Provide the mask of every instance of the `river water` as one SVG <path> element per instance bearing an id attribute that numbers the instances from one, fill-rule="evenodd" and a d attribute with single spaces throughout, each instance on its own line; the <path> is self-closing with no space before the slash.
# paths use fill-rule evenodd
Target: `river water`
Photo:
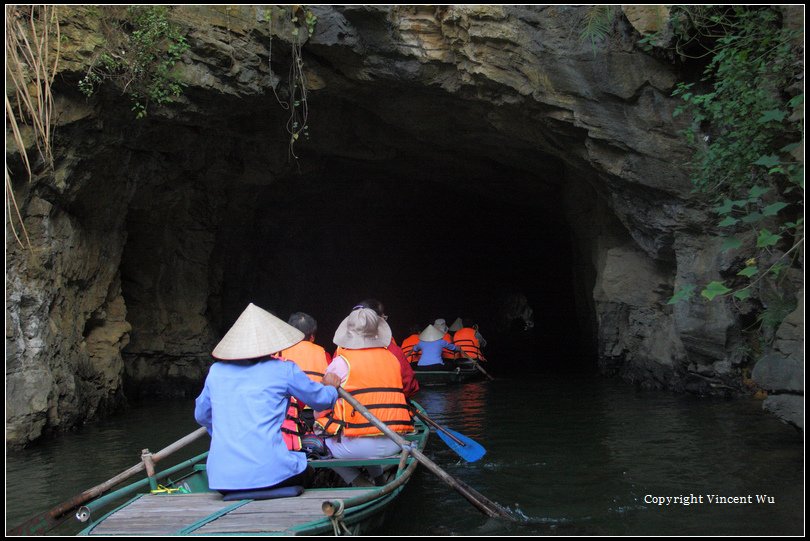
<path id="1" fill-rule="evenodd" d="M 490 499 L 508 507 L 524 518 L 515 524 L 486 518 L 423 467 L 389 510 L 381 535 L 802 535 L 804 531 L 804 445 L 802 434 L 763 412 L 757 401 L 713 399 L 642 390 L 621 382 L 586 376 L 533 377 L 522 380 L 505 379 L 446 387 L 425 387 L 416 397 L 436 421 L 480 442 L 488 451 L 482 460 L 467 465 L 433 435 L 426 454 L 453 476 L 458 477 Z M 8 528 L 108 478 L 138 462 L 142 447 L 156 451 L 195 429 L 192 400 L 143 404 L 121 414 L 21 452 L 6 454 L 6 523 Z M 207 450 L 206 439 L 174 455 L 180 460 Z M 82 528 L 73 520 L 53 533 L 72 534 Z M 717 497 L 737 497 L 739 503 L 717 503 Z M 690 505 L 661 498 L 682 496 Z"/>

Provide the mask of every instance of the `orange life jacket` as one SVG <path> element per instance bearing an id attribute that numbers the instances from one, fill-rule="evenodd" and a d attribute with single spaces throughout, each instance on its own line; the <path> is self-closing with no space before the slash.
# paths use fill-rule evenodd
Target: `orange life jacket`
<path id="1" fill-rule="evenodd" d="M 456 356 L 456 352 L 445 347 L 446 348 L 442 348 L 442 353 L 441 355 L 442 359 L 453 360 Z M 446 333 L 442 339 L 447 342 L 453 344 L 453 339 L 449 333 Z"/>
<path id="2" fill-rule="evenodd" d="M 327 368 L 326 353 L 322 347 L 308 341 L 302 341 L 284 350 L 278 355 L 282 358 L 293 362 L 312 380 L 320 383 Z M 306 406 L 291 396 L 289 406 L 281 428 L 283 438 L 289 450 L 298 451 L 302 449 L 301 437 L 306 433 L 306 429 L 300 418 L 302 411 Z"/>
<path id="3" fill-rule="evenodd" d="M 302 447 L 302 443 L 301 438 L 304 434 L 304 429 L 299 421 L 300 405 L 295 398 L 291 397 L 286 414 L 285 419 L 282 423 L 281 430 L 283 439 L 289 451 L 300 451 Z"/>
<path id="4" fill-rule="evenodd" d="M 298 343 L 284 350 L 279 354 L 283 358 L 295 362 L 312 380 L 320 383 L 328 365 L 324 348 L 307 340 Z"/>
<path id="5" fill-rule="evenodd" d="M 409 433 L 415 430 L 402 388 L 401 368 L 398 360 L 393 354 L 384 348 L 372 348 L 353 350 L 341 349 L 341 355 L 346 362 L 349 369 L 343 388 L 393 431 L 401 433 Z M 328 434 L 342 434 L 350 437 L 380 435 L 383 433 L 374 426 L 342 398 L 338 398 L 331 412 L 317 419 L 316 423 Z"/>
<path id="6" fill-rule="evenodd" d="M 413 348 L 419 341 L 419 334 L 412 334 L 403 340 L 401 348 L 406 359 L 409 363 L 413 363 L 417 362 L 421 356 L 421 351 L 413 352 Z"/>
<path id="7" fill-rule="evenodd" d="M 482 359 L 483 357 L 482 353 L 481 353 L 479 340 L 475 337 L 476 331 L 474 328 L 463 328 L 455 332 L 453 339 L 454 344 L 460 347 L 467 357 L 475 359 Z"/>

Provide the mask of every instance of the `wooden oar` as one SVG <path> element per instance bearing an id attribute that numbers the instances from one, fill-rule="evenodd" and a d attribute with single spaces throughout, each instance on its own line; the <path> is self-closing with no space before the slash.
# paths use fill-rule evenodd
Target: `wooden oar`
<path id="1" fill-rule="evenodd" d="M 464 349 L 459 348 L 461 353 L 462 358 L 470 360 L 475 367 L 480 371 L 488 378 L 493 381 L 496 379 L 490 375 L 480 364 L 477 360 L 470 357 L 462 350 Z"/>
<path id="2" fill-rule="evenodd" d="M 424 466 L 458 492 L 473 505 L 486 515 L 493 518 L 503 518 L 514 521 L 519 520 L 497 503 L 490 500 L 461 481 L 454 478 L 443 470 L 397 433 L 393 431 L 375 416 L 343 388 L 338 388 L 339 395 L 350 404 L 372 424 L 403 449 L 407 448 L 409 453 Z"/>
<path id="3" fill-rule="evenodd" d="M 144 470 L 145 466 L 144 462 L 140 462 L 112 478 L 81 493 L 61 503 L 49 510 L 33 517 L 6 532 L 7 535 L 40 535 L 49 531 L 65 520 L 74 509 L 95 498 L 124 480 Z M 183 447 L 207 434 L 207 429 L 202 427 L 169 445 L 163 449 L 151 455 L 153 462 L 157 462 Z"/>
<path id="4" fill-rule="evenodd" d="M 437 430 L 440 437 L 452 450 L 467 462 L 474 462 L 480 459 L 486 454 L 486 450 L 476 441 L 464 435 L 444 427 L 438 424 L 426 414 L 414 408 L 413 411 L 415 415 Z"/>

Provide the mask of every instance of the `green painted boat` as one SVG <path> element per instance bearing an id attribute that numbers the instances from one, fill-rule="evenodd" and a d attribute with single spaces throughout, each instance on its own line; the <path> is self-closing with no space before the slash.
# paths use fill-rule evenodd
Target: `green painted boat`
<path id="1" fill-rule="evenodd" d="M 322 488 L 306 489 L 300 496 L 266 500 L 225 501 L 219 492 L 209 490 L 206 472 L 207 452 L 89 502 L 76 513 L 77 520 L 90 523 L 79 535 L 130 536 L 206 535 L 280 535 L 367 534 L 383 524 L 385 510 L 402 491 L 417 467 L 418 461 L 406 452 L 391 458 L 347 460 L 310 460 L 309 464 L 317 470 L 349 466 L 387 465 L 392 467 L 388 484 L 374 487 Z M 416 432 L 405 437 L 416 449 L 425 450 L 430 428 L 415 417 Z"/>
<path id="2" fill-rule="evenodd" d="M 458 366 L 454 370 L 432 371 L 424 371 L 414 370 L 415 376 L 420 385 L 441 385 L 465 383 L 480 380 L 484 378 L 484 374 L 472 365 Z"/>

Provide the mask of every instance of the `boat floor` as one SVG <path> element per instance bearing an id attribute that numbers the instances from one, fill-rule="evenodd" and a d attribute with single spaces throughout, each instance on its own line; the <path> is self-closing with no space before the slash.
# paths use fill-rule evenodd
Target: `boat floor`
<path id="1" fill-rule="evenodd" d="M 326 518 L 320 506 L 326 500 L 353 498 L 378 489 L 343 488 L 311 490 L 306 491 L 298 497 L 243 502 L 225 502 L 218 492 L 187 494 L 146 494 L 114 512 L 91 530 L 89 535 L 163 535 L 235 533 L 239 534 L 287 532 L 294 526 Z"/>

